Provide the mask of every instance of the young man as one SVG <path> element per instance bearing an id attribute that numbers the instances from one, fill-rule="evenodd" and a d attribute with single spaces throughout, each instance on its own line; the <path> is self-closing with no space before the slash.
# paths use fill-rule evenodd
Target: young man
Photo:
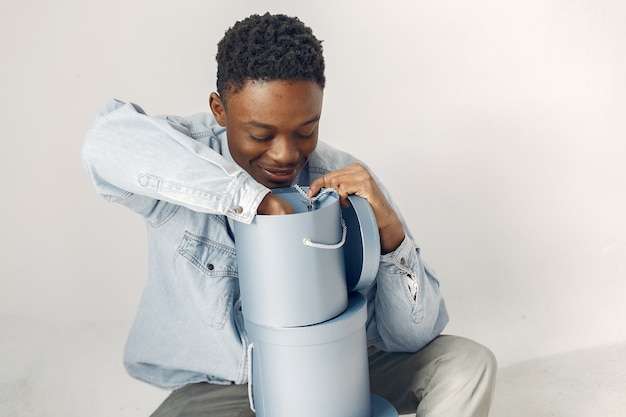
<path id="1" fill-rule="evenodd" d="M 391 197 L 364 164 L 318 140 L 325 77 L 322 47 L 309 28 L 295 18 L 269 14 L 252 16 L 232 26 L 218 45 L 217 92 L 210 95 L 211 114 L 199 114 L 188 118 L 148 116 L 136 105 L 112 101 L 98 117 L 87 136 L 81 157 L 100 195 L 124 205 L 143 216 L 147 224 L 149 244 L 149 278 L 125 349 L 125 367 L 132 376 L 163 388 L 174 390 L 153 416 L 251 416 L 247 396 L 246 334 L 241 311 L 232 221 L 250 222 L 256 214 L 289 214 L 293 208 L 269 189 L 299 184 L 308 185 L 313 196 L 326 186 L 337 190 L 342 200 L 354 193 L 368 200 L 375 214 L 381 241 L 380 267 L 374 284 L 364 292 L 368 302 L 367 335 L 369 346 L 371 390 L 390 401 L 401 414 L 417 412 L 417 416 L 487 416 L 495 381 L 495 359 L 489 350 L 467 339 L 440 335 L 448 319 L 436 276 L 422 261 L 412 237 Z"/>

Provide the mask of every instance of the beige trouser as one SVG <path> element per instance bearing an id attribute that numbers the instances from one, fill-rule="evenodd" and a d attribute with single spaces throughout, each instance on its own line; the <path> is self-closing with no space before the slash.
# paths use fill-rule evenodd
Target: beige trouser
<path id="1" fill-rule="evenodd" d="M 467 339 L 454 336 L 440 336 L 417 353 L 388 353 L 369 347 L 370 381 L 371 391 L 386 399 L 396 407 L 400 415 L 416 413 L 416 417 L 476 417 L 488 415 L 495 384 L 496 362 L 494 355 L 486 347 Z M 249 408 L 247 385 L 219 385 L 200 383 L 188 385 L 173 392 L 152 415 L 152 417 L 251 417 L 255 414 Z"/>

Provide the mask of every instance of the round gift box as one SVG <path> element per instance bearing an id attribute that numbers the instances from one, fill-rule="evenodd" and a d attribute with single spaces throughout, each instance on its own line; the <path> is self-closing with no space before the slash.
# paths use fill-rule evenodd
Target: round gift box
<path id="1" fill-rule="evenodd" d="M 369 374 L 365 328 L 367 314 L 366 299 L 358 293 L 352 293 L 345 312 L 331 320 L 311 326 L 279 328 L 260 325 L 246 320 L 246 330 L 252 347 L 249 351 L 251 363 L 252 401 L 258 417 L 359 417 L 370 417 L 372 404 L 369 389 Z"/>
<path id="2" fill-rule="evenodd" d="M 326 321 L 340 314 L 347 306 L 347 292 L 342 240 L 345 232 L 342 226 L 339 198 L 334 189 L 320 197 L 309 212 L 306 198 L 295 188 L 271 190 L 289 202 L 297 213 L 288 215 L 256 215 L 250 224 L 235 222 L 234 229 L 243 312 L 246 319 L 261 325 L 281 327 L 306 326 Z"/>

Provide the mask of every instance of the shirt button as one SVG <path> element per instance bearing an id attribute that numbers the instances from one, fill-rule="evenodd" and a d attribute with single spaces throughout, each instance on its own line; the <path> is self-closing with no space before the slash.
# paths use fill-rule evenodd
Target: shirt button
<path id="1" fill-rule="evenodd" d="M 237 206 L 235 209 L 235 211 L 237 214 L 241 214 L 243 212 L 243 208 L 241 206 Z"/>
<path id="2" fill-rule="evenodd" d="M 400 259 L 400 264 L 403 265 L 405 264 L 405 259 L 403 258 Z"/>
<path id="3" fill-rule="evenodd" d="M 207 265 L 207 267 L 211 272 L 214 268 L 214 265 L 210 263 Z"/>

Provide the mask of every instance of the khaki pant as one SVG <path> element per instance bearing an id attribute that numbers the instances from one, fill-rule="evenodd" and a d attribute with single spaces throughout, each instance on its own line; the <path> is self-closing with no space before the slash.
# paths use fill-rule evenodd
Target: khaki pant
<path id="1" fill-rule="evenodd" d="M 487 348 L 470 340 L 454 336 L 440 336 L 418 353 L 393 353 L 383 352 L 373 347 L 369 347 L 370 381 L 371 392 L 380 395 L 395 406 L 400 415 L 416 413 L 416 417 L 476 417 L 488 415 L 495 386 L 496 362 L 494 355 Z M 173 392 L 154 413 L 151 417 L 251 417 L 255 414 L 249 408 L 247 385 L 219 385 L 200 383 L 188 385 Z"/>

